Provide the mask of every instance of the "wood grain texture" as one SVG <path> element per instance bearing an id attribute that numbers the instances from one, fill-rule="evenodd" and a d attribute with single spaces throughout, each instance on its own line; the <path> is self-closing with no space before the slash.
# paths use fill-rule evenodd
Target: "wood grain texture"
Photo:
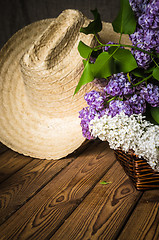
<path id="1" fill-rule="evenodd" d="M 108 145 L 104 142 L 97 145 L 94 144 L 64 169 L 51 181 L 39 192 L 29 201 L 0 226 L 0 238 L 5 240 L 10 239 L 48 239 L 48 237 L 54 233 L 57 229 L 65 220 L 79 204 L 88 193 L 107 171 L 113 163 L 115 159 L 113 151 L 109 149 Z"/>
<path id="2" fill-rule="evenodd" d="M 59 240 L 65 239 L 70 240 L 85 240 L 92 239 L 90 240 L 103 239 L 112 240 L 116 238 L 124 223 L 132 209 L 138 200 L 139 197 L 142 193 L 135 190 L 135 189 L 131 182 L 125 174 L 121 166 L 116 162 L 110 170 L 106 174 L 101 180 L 104 180 L 112 183 L 106 185 L 102 185 L 98 183 L 88 196 L 84 200 L 52 237 L 50 240 L 58 239 Z"/>
<path id="3" fill-rule="evenodd" d="M 153 190 L 145 192 L 144 193 L 137 206 L 135 210 L 131 216 L 123 231 L 119 237 L 118 240 L 128 240 L 126 239 L 133 240 L 158 240 L 159 238 L 159 191 L 157 190 Z"/>
<path id="4" fill-rule="evenodd" d="M 0 154 L 8 150 L 8 148 L 0 142 Z"/>
<path id="5" fill-rule="evenodd" d="M 71 162 L 80 154 L 94 142 L 92 141 L 85 141 L 78 149 L 68 156 L 62 159 L 58 160 L 51 160 L 53 161 L 33 159 L 16 153 L 10 150 L 6 153 L 1 156 L 2 162 L 0 170 L 1 174 L 1 179 L 5 180 L 5 177 L 9 177 L 7 180 L 0 184 L 0 225 L 14 212 L 18 209 L 43 187 L 58 173 Z M 10 168 L 12 170 L 10 173 Z"/>
<path id="6" fill-rule="evenodd" d="M 74 159 L 70 158 L 65 158 L 65 159 L 54 161 L 55 160 L 50 161 L 44 160 L 34 160 L 27 165 L 0 185 L 0 224 L 2 224 L 9 216 L 23 205 L 29 199 L 38 191 L 44 186 L 59 172 Z M 21 156 L 19 156 L 20 161 L 21 160 Z"/>
<path id="7" fill-rule="evenodd" d="M 0 155 L 0 182 L 4 181 L 6 179 L 16 172 L 22 168 L 27 164 L 32 161 L 32 158 L 21 155 L 11 150 L 7 150 L 7 151 Z"/>
<path id="8" fill-rule="evenodd" d="M 30 162 L 24 164 L 19 170 L 15 171 L 15 166 L 14 161 L 10 161 L 11 156 L 14 157 L 10 150 L 0 155 L 0 160 L 8 152 L 8 162 L 3 160 L 4 165 L 8 166 L 10 177 L 0 184 L 1 197 L 1 210 L 4 206 L 4 211 L 0 218 L 5 216 L 7 211 L 7 218 L 4 223 L 0 226 L 0 240 L 19 240 L 31 239 L 46 240 L 75 239 L 94 240 L 98 239 L 109 240 L 142 240 L 159 239 L 159 194 L 158 190 L 145 191 L 144 193 L 135 190 L 130 180 L 125 174 L 122 168 L 115 159 L 112 151 L 105 142 L 93 141 L 82 151 L 83 153 L 77 151 L 67 157 L 73 160 L 66 164 L 64 158 L 62 163 L 58 163 L 61 161 L 56 161 L 58 164 L 36 159 L 30 159 Z M 112 182 L 107 185 L 100 185 L 101 180 Z M 20 160 L 20 155 L 15 156 L 15 162 Z M 14 170 L 10 173 L 12 165 Z"/>

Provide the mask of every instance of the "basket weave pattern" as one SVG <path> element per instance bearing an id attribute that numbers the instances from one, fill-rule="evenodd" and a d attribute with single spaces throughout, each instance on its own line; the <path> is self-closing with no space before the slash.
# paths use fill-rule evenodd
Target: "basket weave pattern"
<path id="1" fill-rule="evenodd" d="M 146 161 L 145 159 L 139 158 L 132 153 L 126 153 L 120 150 L 115 150 L 116 159 L 118 160 L 124 169 L 126 173 L 130 178 L 133 182 L 137 190 L 148 190 L 152 189 L 159 188 L 159 172 L 155 172 Z"/>

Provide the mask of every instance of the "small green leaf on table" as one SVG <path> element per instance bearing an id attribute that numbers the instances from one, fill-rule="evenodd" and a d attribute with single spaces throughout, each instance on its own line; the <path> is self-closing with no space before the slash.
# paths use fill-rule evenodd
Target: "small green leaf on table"
<path id="1" fill-rule="evenodd" d="M 106 185 L 112 183 L 112 182 L 101 181 L 100 184 L 102 185 Z"/>

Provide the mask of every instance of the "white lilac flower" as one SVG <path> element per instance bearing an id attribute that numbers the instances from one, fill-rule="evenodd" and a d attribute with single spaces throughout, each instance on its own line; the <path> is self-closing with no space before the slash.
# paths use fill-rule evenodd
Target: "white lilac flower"
<path id="1" fill-rule="evenodd" d="M 151 124 L 150 122 L 145 120 L 141 114 L 138 115 L 134 114 L 129 117 L 124 112 L 120 112 L 120 113 L 113 117 L 106 115 L 106 114 L 99 119 L 97 115 L 92 121 L 91 119 L 89 126 L 89 130 L 96 139 L 97 137 L 103 141 L 108 141 L 111 148 L 115 150 L 116 149 L 120 149 L 126 152 L 128 152 L 130 149 L 134 151 L 134 153 L 140 157 L 143 157 L 153 169 L 159 170 L 159 126 Z"/>

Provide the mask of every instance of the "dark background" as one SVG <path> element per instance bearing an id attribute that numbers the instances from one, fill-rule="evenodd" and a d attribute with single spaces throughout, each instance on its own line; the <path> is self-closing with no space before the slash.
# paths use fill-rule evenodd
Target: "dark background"
<path id="1" fill-rule="evenodd" d="M 116 16 L 119 10 L 119 6 L 120 0 L 0 0 L 0 49 L 7 40 L 17 31 L 27 25 L 38 20 L 57 17 L 60 13 L 62 11 L 69 8 L 73 9 L 77 9 L 81 11 L 84 15 L 91 19 L 94 18 L 89 10 L 97 8 L 101 16 L 101 19 L 106 22 L 112 22 Z"/>

